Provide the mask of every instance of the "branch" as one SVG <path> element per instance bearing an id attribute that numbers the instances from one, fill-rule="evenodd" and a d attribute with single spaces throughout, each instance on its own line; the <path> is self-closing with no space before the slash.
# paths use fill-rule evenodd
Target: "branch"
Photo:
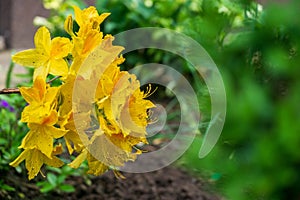
<path id="1" fill-rule="evenodd" d="M 5 88 L 1 90 L 0 89 L 0 94 L 19 94 L 20 92 L 21 91 L 17 88 Z"/>
<path id="2" fill-rule="evenodd" d="M 61 76 L 55 76 L 55 77 L 48 81 L 47 80 L 47 84 L 51 84 L 51 83 L 59 78 L 61 78 Z"/>
<path id="3" fill-rule="evenodd" d="M 3 94 L 19 94 L 20 92 L 19 88 L 5 88 L 1 90 L 0 91 L 0 95 Z M 55 80 L 61 77 L 62 76 L 57 76 L 53 78 L 46 83 L 49 84 L 50 84 Z"/>

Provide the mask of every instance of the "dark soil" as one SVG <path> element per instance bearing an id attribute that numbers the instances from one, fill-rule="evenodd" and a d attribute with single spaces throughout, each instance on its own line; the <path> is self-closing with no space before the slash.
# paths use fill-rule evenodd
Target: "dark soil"
<path id="1" fill-rule="evenodd" d="M 207 187 L 203 182 L 191 175 L 175 167 L 170 166 L 154 172 L 136 174 L 132 173 L 122 173 L 127 179 L 119 179 L 114 176 L 113 172 L 108 172 L 101 176 L 92 178 L 92 185 L 87 185 L 82 177 L 71 177 L 67 182 L 75 187 L 76 191 L 72 193 L 57 194 L 51 193 L 46 195 L 39 192 L 38 188 L 34 184 L 22 183 L 21 179 L 15 179 L 9 178 L 9 185 L 14 186 L 17 191 L 10 193 L 0 194 L 0 199 L 4 198 L 7 199 L 53 199 L 64 199 L 69 200 L 77 199 L 90 200 L 94 199 L 101 200 L 111 200 L 115 199 L 122 200 L 133 200 L 137 199 L 144 200 L 150 199 L 155 200 L 216 200 L 221 199 L 217 196 L 207 191 Z M 19 196 L 26 196 L 22 198 Z"/>

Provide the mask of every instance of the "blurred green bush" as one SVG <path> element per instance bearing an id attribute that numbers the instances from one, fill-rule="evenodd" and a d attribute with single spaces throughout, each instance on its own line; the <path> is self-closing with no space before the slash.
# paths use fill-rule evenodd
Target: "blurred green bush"
<path id="1" fill-rule="evenodd" d="M 199 42 L 208 52 L 212 56 L 223 76 L 226 88 L 228 108 L 225 126 L 220 139 L 214 150 L 205 158 L 199 161 L 198 154 L 201 138 L 197 138 L 191 147 L 181 159 L 181 163 L 209 178 L 214 184 L 219 192 L 229 199 L 300 199 L 300 175 L 298 171 L 300 164 L 300 144 L 299 107 L 300 97 L 299 92 L 300 82 L 299 78 L 300 72 L 299 66 L 300 20 L 297 16 L 300 5 L 298 0 L 291 0 L 287 3 L 270 3 L 263 7 L 252 0 L 218 0 L 214 1 L 204 0 L 147 0 L 143 1 L 137 0 L 96 0 L 96 6 L 99 12 L 112 12 L 111 16 L 104 22 L 103 32 L 114 34 L 134 28 L 151 26 L 169 28 L 187 34 Z M 174 62 L 179 62 L 181 67 L 180 72 L 189 77 L 197 77 L 184 61 L 171 54 L 157 50 L 149 49 L 144 51 L 126 55 L 126 66 L 134 67 L 139 64 L 153 62 L 167 64 Z M 50 6 L 59 0 L 43 0 L 53 14 L 47 19 L 36 20 L 37 24 L 44 24 L 55 31 L 58 36 L 66 34 L 62 28 L 63 20 L 71 11 L 71 5 L 75 4 L 83 8 L 84 4 L 79 0 L 65 0 L 63 6 Z M 199 100 L 204 118 L 203 124 L 209 121 L 209 96 L 201 78 L 194 80 L 193 84 L 198 90 Z"/>
<path id="2" fill-rule="evenodd" d="M 300 127 L 297 121 L 299 117 L 299 106 L 300 96 L 298 90 L 300 82 L 298 77 L 300 73 L 298 66 L 300 60 L 298 52 L 299 48 L 300 20 L 296 16 L 300 5 L 298 1 L 292 1 L 288 4 L 268 4 L 263 10 L 255 3 L 236 4 L 235 8 L 240 6 L 242 12 L 235 12 L 234 8 L 224 5 L 229 12 L 224 13 L 220 12 L 220 7 L 213 6 L 207 1 L 203 1 L 201 14 L 198 19 L 192 18 L 187 20 L 186 33 L 197 39 L 210 53 L 221 70 L 226 86 L 228 108 L 225 126 L 218 144 L 208 157 L 201 160 L 197 159 L 197 152 L 200 146 L 200 139 L 190 148 L 183 158 L 187 165 L 200 171 L 209 171 L 211 179 L 222 193 L 230 199 L 298 199 L 300 195 L 299 189 L 300 177 L 298 172 L 300 161 L 299 149 L 300 145 Z M 238 23 L 234 23 L 238 19 Z"/>

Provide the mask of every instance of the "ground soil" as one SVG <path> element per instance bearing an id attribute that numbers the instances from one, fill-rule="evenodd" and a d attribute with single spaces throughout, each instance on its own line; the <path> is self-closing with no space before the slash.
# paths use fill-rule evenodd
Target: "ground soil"
<path id="1" fill-rule="evenodd" d="M 119 179 L 114 176 L 113 172 L 108 172 L 101 176 L 92 178 L 92 184 L 88 186 L 82 177 L 72 177 L 66 181 L 77 189 L 72 193 L 63 193 L 65 194 L 51 193 L 46 195 L 39 192 L 39 191 L 35 184 L 22 183 L 22 179 L 11 179 L 9 185 L 14 185 L 16 192 L 8 193 L 4 196 L 0 195 L 0 198 L 11 199 L 34 199 L 38 200 L 49 199 L 60 199 L 71 200 L 76 199 L 91 200 L 95 199 L 100 200 L 112 200 L 116 199 L 121 200 L 136 200 L 134 199 L 145 200 L 149 199 L 154 200 L 216 200 L 221 199 L 212 192 L 208 192 L 207 184 L 184 171 L 174 166 L 169 166 L 157 171 L 153 172 L 139 174 L 123 173 L 126 179 Z M 25 196 L 22 198 L 19 196 Z"/>

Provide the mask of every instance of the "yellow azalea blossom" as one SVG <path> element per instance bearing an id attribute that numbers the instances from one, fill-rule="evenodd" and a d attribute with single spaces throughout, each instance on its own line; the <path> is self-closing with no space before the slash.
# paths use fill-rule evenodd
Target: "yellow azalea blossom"
<path id="1" fill-rule="evenodd" d="M 57 94 L 59 87 L 51 87 L 43 80 L 41 76 L 38 76 L 34 81 L 32 87 L 20 87 L 20 91 L 23 97 L 29 104 L 33 104 L 37 102 L 39 103 L 43 103 L 47 102 L 51 104 L 53 103 Z"/>
<path id="2" fill-rule="evenodd" d="M 37 148 L 43 153 L 50 158 L 53 150 L 53 139 L 59 138 L 65 135 L 66 131 L 62 130 L 53 126 L 58 122 L 58 115 L 56 109 L 57 94 L 59 90 L 59 87 L 50 87 L 39 75 L 34 81 L 33 87 L 21 87 L 20 91 L 25 100 L 30 104 L 25 107 L 22 113 L 21 122 L 27 122 L 30 130 L 27 134 L 22 141 L 20 148 L 28 149 Z"/>
<path id="3" fill-rule="evenodd" d="M 89 144 L 89 140 L 86 134 L 82 134 L 90 122 L 90 113 L 83 113 L 76 115 L 78 116 L 76 125 L 75 127 L 73 111 L 69 113 L 69 114 L 63 117 L 62 118 L 60 122 L 60 127 L 67 131 L 68 132 L 64 135 L 64 139 L 68 150 L 71 155 L 74 151 L 78 152 L 81 152 L 83 148 Z"/>
<path id="4" fill-rule="evenodd" d="M 103 13 L 100 15 L 99 16 L 98 12 L 95 7 L 91 6 L 88 8 L 81 10 L 79 7 L 75 6 L 74 5 L 75 16 L 75 20 L 79 26 L 80 28 L 79 32 L 78 33 L 80 36 L 80 31 L 83 31 L 83 27 L 88 26 L 89 29 L 95 29 L 99 31 L 100 29 L 100 24 L 111 14 L 109 13 Z"/>
<path id="5" fill-rule="evenodd" d="M 75 159 L 70 163 L 67 165 L 71 167 L 71 168 L 75 168 L 75 169 L 79 167 L 87 158 L 88 152 L 87 148 L 85 147 Z"/>
<path id="6" fill-rule="evenodd" d="M 22 51 L 12 56 L 13 62 L 29 67 L 35 67 L 34 76 L 34 80 L 37 76 L 41 76 L 44 80 L 49 73 L 58 76 L 66 76 L 68 72 L 68 64 L 64 59 L 69 53 L 71 49 L 72 45 L 69 39 L 61 37 L 57 37 L 51 40 L 50 33 L 46 27 L 42 27 L 37 30 L 34 39 L 36 49 L 31 49 Z"/>
<path id="7" fill-rule="evenodd" d="M 67 131 L 57 128 L 53 126 L 54 124 L 57 120 L 53 119 L 48 119 L 48 120 L 53 123 L 47 124 L 42 124 L 28 123 L 29 131 L 23 139 L 20 148 L 26 149 L 30 149 L 34 148 L 38 149 L 44 154 L 48 157 L 51 158 L 51 154 L 53 150 L 53 139 L 56 139 L 61 137 L 65 135 Z M 49 116 L 49 118 L 53 118 L 56 116 Z"/>
<path id="8" fill-rule="evenodd" d="M 40 169 L 44 163 L 45 164 L 54 167 L 60 167 L 64 164 L 60 159 L 53 155 L 50 156 L 50 158 L 46 156 L 39 150 L 35 148 L 31 149 L 25 149 L 14 161 L 9 164 L 14 167 L 15 167 L 19 165 L 24 159 L 26 168 L 28 171 L 28 176 L 29 180 L 33 179 L 40 171 Z"/>
<path id="9" fill-rule="evenodd" d="M 148 111 L 151 107 L 152 108 L 156 106 L 149 100 L 145 100 L 145 98 L 149 96 L 151 93 L 151 86 L 149 86 L 148 91 L 145 93 L 136 88 L 133 93 L 130 97 L 128 102 L 127 102 L 123 108 L 123 109 L 119 115 L 121 120 L 120 120 L 122 129 L 128 131 L 126 132 L 130 132 L 131 136 L 139 137 L 140 136 L 146 134 L 146 127 L 148 124 L 149 115 Z M 138 82 L 136 79 L 136 83 L 138 84 Z"/>
<path id="10" fill-rule="evenodd" d="M 82 150 L 82 151 L 72 162 L 68 164 L 69 166 L 76 169 L 77 168 L 86 160 L 88 161 L 88 165 L 89 169 L 87 172 L 88 174 L 92 174 L 97 176 L 102 174 L 108 170 L 109 168 L 108 166 L 101 162 L 97 159 L 91 155 L 87 148 L 86 148 Z"/>
<path id="11" fill-rule="evenodd" d="M 104 38 L 100 45 L 99 45 L 91 52 L 88 55 L 84 60 L 80 67 L 80 71 L 78 75 L 82 76 L 85 79 L 90 79 L 98 82 L 99 77 L 100 77 L 106 68 L 113 63 L 124 48 L 124 47 L 120 46 L 116 46 L 112 45 L 112 43 L 114 39 L 115 38 L 109 35 L 108 35 L 104 37 Z"/>
<path id="12" fill-rule="evenodd" d="M 107 171 L 111 167 L 115 168 L 123 166 L 125 162 L 129 161 L 133 161 L 136 159 L 136 155 L 141 153 L 140 151 L 132 152 L 133 146 L 141 142 L 146 142 L 146 138 L 140 138 L 128 136 L 124 136 L 123 134 L 115 134 L 111 136 L 107 135 L 99 128 L 95 133 L 91 140 L 91 144 L 84 149 L 78 157 L 68 165 L 73 168 L 78 168 L 84 160 L 88 161 L 89 170 L 87 173 L 95 175 L 99 175 Z"/>
<path id="13" fill-rule="evenodd" d="M 136 155 L 142 153 L 138 150 L 134 151 L 134 146 L 140 143 L 147 143 L 146 136 L 146 127 L 148 123 L 148 109 L 154 107 L 154 104 L 150 101 L 145 99 L 150 93 L 150 87 L 146 93 L 140 91 L 140 84 L 134 75 L 124 71 L 121 72 L 118 65 L 124 61 L 122 57 L 115 59 L 115 61 L 101 74 L 96 91 L 95 100 L 97 107 L 97 113 L 100 129 L 96 131 L 91 139 L 90 144 L 69 166 L 77 168 L 86 158 L 88 161 L 89 169 L 88 173 L 96 175 L 104 172 L 110 167 L 118 167 L 123 166 L 126 161 L 133 161 L 136 159 Z"/>
<path id="14" fill-rule="evenodd" d="M 85 34 L 85 35 L 73 37 L 73 42 L 74 46 L 72 51 L 72 55 L 74 59 L 72 64 L 75 69 L 74 65 L 78 63 L 79 61 L 81 65 L 81 63 L 88 55 L 88 54 L 101 44 L 103 36 L 103 33 L 99 32 L 95 30 L 90 30 L 90 31 Z M 78 70 L 73 70 L 76 71 Z"/>
<path id="15" fill-rule="evenodd" d="M 74 5 L 75 15 L 75 20 L 80 28 L 76 35 L 73 31 L 73 21 L 71 16 L 67 17 L 65 21 L 64 27 L 67 33 L 71 34 L 73 44 L 74 44 L 72 52 L 73 62 L 70 69 L 76 73 L 82 64 L 84 60 L 88 55 L 91 52 L 98 46 L 102 43 L 103 38 L 103 34 L 100 30 L 100 24 L 111 14 L 107 13 L 104 13 L 99 16 L 99 15 L 95 7 L 90 7 L 86 9 L 82 10 Z"/>
<path id="16" fill-rule="evenodd" d="M 100 160 L 96 158 L 91 154 L 89 153 L 87 156 L 88 163 L 89 169 L 87 172 L 88 174 L 92 174 L 93 175 L 98 176 L 106 172 L 109 168 L 110 167 L 104 164 L 105 163 L 98 161 Z"/>
<path id="17" fill-rule="evenodd" d="M 25 107 L 22 113 L 22 116 L 21 121 L 24 122 L 28 122 L 41 124 L 45 124 L 49 118 L 47 118 L 49 114 L 54 113 L 52 113 L 53 111 L 56 116 L 56 111 L 54 111 L 57 105 L 57 96 L 59 89 L 59 87 L 51 87 L 47 84 L 45 82 L 40 75 L 34 81 L 33 86 L 31 87 L 21 87 L 20 90 L 21 94 L 28 103 L 29 105 Z"/>
<path id="18" fill-rule="evenodd" d="M 72 109 L 72 98 L 74 82 L 76 77 L 77 76 L 72 73 L 71 73 L 64 79 L 63 80 L 63 84 L 60 89 L 60 98 L 61 103 L 59 111 L 60 116 L 64 116 L 69 114 Z"/>
<path id="19" fill-rule="evenodd" d="M 72 16 L 67 17 L 64 24 L 65 31 L 71 36 L 71 40 L 66 38 L 58 37 L 51 39 L 50 33 L 46 27 L 39 28 L 34 37 L 35 48 L 16 53 L 12 58 L 14 62 L 34 68 L 33 87 L 20 87 L 20 92 L 28 104 L 22 112 L 21 121 L 27 123 L 29 131 L 23 139 L 19 148 L 25 149 L 10 165 L 15 167 L 25 160 L 25 165 L 30 179 L 34 178 L 40 171 L 43 164 L 60 167 L 64 164 L 57 156 L 63 152 L 62 143 L 54 147 L 55 143 L 63 141 L 70 155 L 75 152 L 75 159 L 68 165 L 73 168 L 78 168 L 86 159 L 89 169 L 88 174 L 99 175 L 112 168 L 116 176 L 123 176 L 116 170 L 127 162 L 136 160 L 137 155 L 141 153 L 135 146 L 141 143 L 147 144 L 146 133 L 146 127 L 149 122 L 149 109 L 155 106 L 151 101 L 146 99 L 151 93 L 150 85 L 145 92 L 141 91 L 140 84 L 136 76 L 126 71 L 121 71 L 119 65 L 123 63 L 125 59 L 120 54 L 124 47 L 112 45 L 114 37 L 110 35 L 104 35 L 100 30 L 100 24 L 108 17 L 109 13 L 99 15 L 95 7 L 91 7 L 82 10 L 75 6 L 75 20 L 79 27 L 78 31 L 74 33 Z M 48 74 L 60 76 L 60 87 L 51 87 L 46 81 Z"/>
<path id="20" fill-rule="evenodd" d="M 127 72 L 121 72 L 117 66 L 112 65 L 108 67 L 101 77 L 98 86 L 96 93 L 96 103 L 98 107 L 99 112 L 98 119 L 99 117 L 100 126 L 106 133 L 113 134 L 117 134 L 121 131 L 125 136 L 131 134 L 131 133 L 138 134 L 142 136 L 146 135 L 146 130 L 148 115 L 147 110 L 155 106 L 151 101 L 143 99 L 147 97 L 148 93 L 144 94 L 140 89 L 140 83 L 136 79 L 135 75 L 130 74 Z"/>

